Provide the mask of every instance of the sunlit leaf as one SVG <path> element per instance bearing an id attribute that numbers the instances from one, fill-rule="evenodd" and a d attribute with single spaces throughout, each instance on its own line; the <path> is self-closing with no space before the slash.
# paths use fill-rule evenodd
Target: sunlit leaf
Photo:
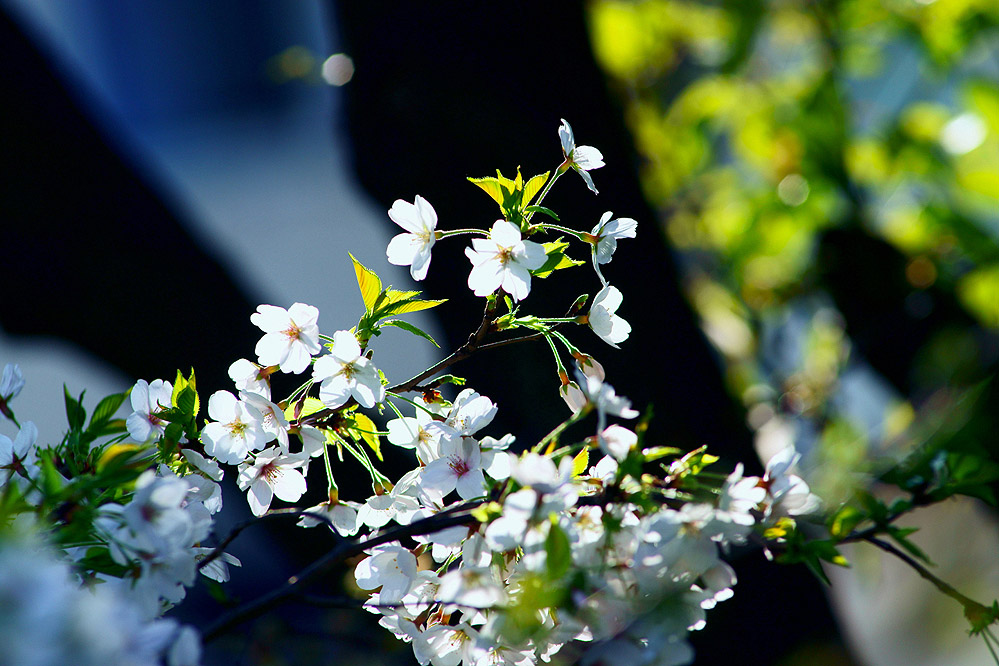
<path id="1" fill-rule="evenodd" d="M 382 291 L 382 282 L 375 272 L 361 264 L 352 254 L 348 253 L 353 263 L 356 277 L 363 301 L 367 311 L 371 312 L 375 304 L 376 300 Z"/>

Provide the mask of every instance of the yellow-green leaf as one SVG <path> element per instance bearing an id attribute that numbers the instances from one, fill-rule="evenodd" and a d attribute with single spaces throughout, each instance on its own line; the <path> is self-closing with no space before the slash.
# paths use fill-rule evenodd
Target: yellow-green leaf
<path id="1" fill-rule="evenodd" d="M 382 316 L 399 315 L 429 309 L 437 306 L 447 301 L 447 299 L 435 300 L 426 300 L 414 299 L 391 304 L 390 308 L 386 308 Z"/>
<path id="2" fill-rule="evenodd" d="M 305 401 L 300 417 L 305 417 L 315 413 L 321 410 L 325 407 L 319 399 L 312 397 L 308 397 Z M 297 400 L 288 406 L 284 411 L 285 418 L 289 421 L 295 420 L 295 414 L 294 416 L 295 406 L 298 402 Z"/>
<path id="3" fill-rule="evenodd" d="M 414 298 L 418 296 L 423 292 L 419 291 L 401 291 L 390 288 L 385 290 L 385 296 L 384 301 L 387 303 L 393 303 Z"/>
<path id="4" fill-rule="evenodd" d="M 380 450 L 380 437 L 376 434 L 377 428 L 372 420 L 362 413 L 354 413 L 352 417 L 353 421 L 355 427 L 350 429 L 352 435 L 355 435 L 355 439 L 359 439 L 365 442 L 372 449 L 379 461 L 383 460 Z"/>
<path id="5" fill-rule="evenodd" d="M 504 199 L 504 191 L 498 179 L 493 177 L 489 177 L 475 178 L 469 177 L 468 180 L 479 187 L 489 195 L 497 204 L 502 206 Z"/>
<path id="6" fill-rule="evenodd" d="M 524 185 L 522 199 L 522 204 L 526 206 L 532 201 L 534 197 L 544 186 L 549 178 L 550 172 L 546 172 L 543 174 L 537 175 L 533 177 Z"/>
<path id="7" fill-rule="evenodd" d="M 589 460 L 588 448 L 583 448 L 573 459 L 573 476 L 580 476 L 587 468 Z"/>
<path id="8" fill-rule="evenodd" d="M 354 267 L 355 273 L 365 307 L 370 312 L 382 290 L 382 284 L 380 279 L 375 272 L 361 264 L 352 254 L 348 253 L 353 263 Z"/>

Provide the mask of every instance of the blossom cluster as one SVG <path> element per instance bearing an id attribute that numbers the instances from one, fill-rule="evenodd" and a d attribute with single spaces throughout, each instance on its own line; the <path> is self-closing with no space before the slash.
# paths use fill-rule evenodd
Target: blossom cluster
<path id="1" fill-rule="evenodd" d="M 706 610 L 731 596 L 736 574 L 722 559 L 725 549 L 788 518 L 815 512 L 819 502 L 793 470 L 797 457 L 792 448 L 773 459 L 762 478 L 743 476 L 741 467 L 712 481 L 701 472 L 716 459 L 701 450 L 689 453 L 645 444 L 630 401 L 612 388 L 600 363 L 569 340 L 570 326 L 584 326 L 613 348 L 627 341 L 632 327 L 619 313 L 624 297 L 603 275 L 620 241 L 636 237 L 637 221 L 604 213 L 589 232 L 566 226 L 541 202 L 559 176 L 573 169 L 596 194 L 590 171 L 604 166 L 598 149 L 578 145 L 565 120 L 559 130 L 563 161 L 551 176 L 470 179 L 496 201 L 503 216 L 485 229 L 438 230 L 438 214 L 425 198 L 394 202 L 387 215 L 404 230 L 387 247 L 388 262 L 409 267 L 414 280 L 426 278 L 436 241 L 470 234 L 468 288 L 485 301 L 483 322 L 460 350 L 413 379 L 394 384 L 375 366 L 371 340 L 387 325 L 433 339 L 397 316 L 439 305 L 415 292 L 384 288 L 376 274 L 352 257 L 366 311 L 353 327 L 322 334 L 315 306 L 261 304 L 249 320 L 262 331 L 253 359 L 239 358 L 228 368 L 233 387 L 210 394 L 205 422 L 194 376 L 137 381 L 129 393 L 104 399 L 86 426 L 80 403 L 66 396 L 71 432 L 61 447 L 36 447 L 37 430 L 27 422 L 14 440 L 0 435 L 0 488 L 51 514 L 72 505 L 80 533 L 61 534 L 62 554 L 91 580 L 111 583 L 142 621 L 163 628 L 157 654 L 175 664 L 197 662 L 197 644 L 188 632 L 157 618 L 183 599 L 199 573 L 224 582 L 236 558 L 207 546 L 222 499 L 219 483 L 230 466 L 254 516 L 266 515 L 275 501 L 298 503 L 306 493 L 312 464 L 321 459 L 328 500 L 296 512 L 301 527 L 327 526 L 341 539 L 357 540 L 365 554 L 353 570 L 364 608 L 379 616 L 380 624 L 411 646 L 419 664 L 479 666 L 547 662 L 566 645 L 589 645 L 585 659 L 596 663 L 605 654 L 629 655 L 627 663 L 685 663 L 691 656 L 686 633 L 704 626 Z M 524 449 L 513 434 L 488 433 L 499 406 L 444 371 L 487 342 L 507 344 L 543 339 L 552 348 L 558 391 L 570 411 L 548 436 Z M 587 263 L 570 258 L 566 236 L 586 246 L 600 288 L 576 301 L 564 317 L 544 317 L 522 313 L 536 279 Z M 353 458 L 371 478 L 371 496 L 341 499 L 335 477 Z M 13 420 L 9 403 L 24 383 L 15 367 L 0 380 L 0 410 Z M 271 394 L 274 374 L 304 375 L 303 384 L 281 400 Z M 396 480 L 377 469 L 384 455 L 402 456 L 413 467 Z M 132 411 L 125 420 L 113 420 L 112 414 L 128 398 Z M 73 469 L 92 474 L 74 487 Z M 449 400 L 450 384 L 461 387 Z"/>

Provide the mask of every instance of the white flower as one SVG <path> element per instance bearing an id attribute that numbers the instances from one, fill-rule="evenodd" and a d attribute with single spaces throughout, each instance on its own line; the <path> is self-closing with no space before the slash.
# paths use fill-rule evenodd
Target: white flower
<path id="1" fill-rule="evenodd" d="M 414 585 L 417 575 L 417 561 L 412 552 L 398 545 L 380 545 L 370 551 L 370 556 L 360 562 L 355 569 L 355 577 L 358 587 L 365 590 L 374 590 L 381 587 L 379 594 L 380 602 L 386 604 L 399 603 Z"/>
<path id="2" fill-rule="evenodd" d="M 565 486 L 572 483 L 574 462 L 571 456 L 564 456 L 557 467 L 552 458 L 536 453 L 528 452 L 514 462 L 511 472 L 511 477 L 521 485 L 532 488 L 540 493 L 547 494 L 557 493 Z"/>
<path id="3" fill-rule="evenodd" d="M 318 308 L 301 303 L 294 303 L 289 310 L 271 305 L 259 305 L 256 312 L 250 317 L 252 323 L 265 332 L 255 348 L 259 363 L 264 366 L 279 365 L 282 372 L 299 374 L 307 368 L 312 355 L 318 354 L 321 350 L 317 321 L 319 314 Z"/>
<path id="4" fill-rule="evenodd" d="M 12 478 L 23 475 L 32 476 L 36 468 L 35 444 L 38 434 L 37 428 L 33 422 L 27 422 L 20 429 L 14 440 L 0 433 L 0 489 Z"/>
<path id="5" fill-rule="evenodd" d="M 268 378 L 269 374 L 261 366 L 246 359 L 239 359 L 230 365 L 228 373 L 239 391 L 257 394 L 269 400 L 272 395 Z"/>
<path id="6" fill-rule="evenodd" d="M 387 249 L 387 258 L 390 263 L 401 266 L 410 266 L 410 273 L 414 280 L 421 281 L 426 277 L 431 258 L 431 251 L 436 239 L 437 214 L 429 202 L 419 195 L 415 196 L 414 205 L 400 199 L 395 201 L 388 212 L 389 217 L 397 224 L 408 232 L 394 237 L 390 242 Z"/>
<path id="7" fill-rule="evenodd" d="M 587 317 L 587 321 L 592 330 L 607 343 L 616 348 L 619 347 L 617 343 L 622 342 L 629 337 L 631 330 L 630 324 L 616 313 L 622 302 L 623 298 L 621 292 L 615 287 L 607 285 L 595 296 Z"/>
<path id="8" fill-rule="evenodd" d="M 472 389 L 466 388 L 460 392 L 453 402 L 444 422 L 446 424 L 462 435 L 472 435 L 488 425 L 493 419 L 497 411 L 496 405 L 487 397 L 481 395 Z"/>
<path id="9" fill-rule="evenodd" d="M 619 425 L 615 424 L 598 433 L 598 442 L 602 450 L 618 461 L 622 461 L 626 458 L 628 453 L 637 443 L 638 439 L 636 433 Z"/>
<path id="10" fill-rule="evenodd" d="M 267 398 L 254 393 L 240 392 L 240 399 L 255 409 L 261 414 L 261 429 L 272 438 L 276 439 L 285 451 L 289 451 L 289 424 L 281 409 Z"/>
<path id="11" fill-rule="evenodd" d="M 303 528 L 314 527 L 321 524 L 326 524 L 342 536 L 347 537 L 356 534 L 360 526 L 358 519 L 358 510 L 359 505 L 355 502 L 339 500 L 335 502 L 328 501 L 307 509 L 307 513 L 303 514 L 299 519 L 298 526 Z M 327 517 L 328 524 L 310 514 Z"/>
<path id="12" fill-rule="evenodd" d="M 515 300 L 520 301 L 528 296 L 530 289 L 531 276 L 529 271 L 539 269 L 547 259 L 543 246 L 535 242 L 523 240 L 519 229 L 509 221 L 497 220 L 493 225 L 488 239 L 477 238 L 472 240 L 473 248 L 466 248 L 466 254 L 473 266 L 468 279 L 468 285 L 474 292 L 476 296 L 488 296 L 501 287 Z"/>
<path id="13" fill-rule="evenodd" d="M 587 399 L 598 411 L 598 432 L 603 431 L 606 426 L 606 418 L 607 414 L 629 419 L 637 417 L 640 413 L 632 408 L 629 400 L 622 396 L 617 396 L 612 386 L 603 382 L 595 376 L 588 376 L 579 371 L 576 378 Z"/>
<path id="14" fill-rule="evenodd" d="M 788 472 L 795 466 L 800 458 L 800 454 L 792 446 L 788 446 L 770 459 L 767 464 L 763 484 L 773 501 L 772 507 L 792 516 L 813 513 L 820 507 L 821 503 L 818 497 L 810 492 L 809 487 L 805 481 L 799 477 Z"/>
<path id="15" fill-rule="evenodd" d="M 25 381 L 19 365 L 7 363 L 4 367 L 0 381 L 0 401 L 6 402 L 11 400 L 19 394 L 25 385 Z"/>
<path id="16" fill-rule="evenodd" d="M 130 400 L 133 412 L 126 420 L 126 426 L 130 435 L 138 442 L 143 443 L 163 435 L 167 424 L 157 417 L 158 412 L 172 407 L 172 383 L 158 379 L 150 383 L 140 379 L 133 387 L 130 394 Z"/>
<path id="17" fill-rule="evenodd" d="M 402 417 L 388 421 L 386 425 L 388 433 L 387 438 L 390 443 L 405 449 L 418 449 L 429 445 L 436 450 L 436 440 L 439 434 L 428 431 L 427 426 L 434 422 L 432 415 L 427 411 L 417 408 L 414 417 Z"/>
<path id="18" fill-rule="evenodd" d="M 439 491 L 444 496 L 456 489 L 461 498 L 467 500 L 484 495 L 485 483 L 481 461 L 481 452 L 478 442 L 470 437 L 455 436 L 441 439 L 439 446 L 440 457 L 430 462 L 423 470 L 421 479 L 423 486 Z"/>
<path id="19" fill-rule="evenodd" d="M 306 492 L 306 480 L 299 469 L 308 458 L 300 454 L 286 454 L 275 448 L 263 451 L 257 455 L 252 463 L 243 463 L 239 465 L 238 485 L 241 490 L 248 491 L 247 499 L 253 514 L 258 517 L 267 511 L 274 496 L 286 502 L 296 502 Z"/>
<path id="20" fill-rule="evenodd" d="M 607 210 L 601 218 L 597 225 L 591 231 L 593 247 L 592 252 L 592 258 L 595 271 L 603 284 L 608 285 L 600 270 L 599 265 L 609 263 L 617 245 L 617 239 L 624 238 L 634 238 L 636 235 L 637 221 L 629 218 L 610 219 L 613 213 Z"/>
<path id="21" fill-rule="evenodd" d="M 216 462 L 207 459 L 199 453 L 191 449 L 184 448 L 181 452 L 189 464 L 204 474 L 209 478 L 217 482 L 222 480 L 223 476 L 223 471 Z"/>
<path id="22" fill-rule="evenodd" d="M 562 124 L 558 131 L 566 164 L 580 174 L 590 190 L 598 194 L 591 177 L 587 172 L 604 166 L 602 154 L 596 148 L 589 146 L 576 146 L 572 129 L 566 120 L 562 119 Z"/>
<path id="23" fill-rule="evenodd" d="M 352 396 L 362 407 L 371 408 L 376 404 L 384 401 L 385 393 L 378 371 L 368 358 L 364 356 L 356 339 L 351 331 L 343 330 L 334 333 L 334 345 L 331 354 L 317 359 L 313 369 L 313 378 L 322 381 L 320 389 L 320 399 L 328 408 L 336 408 L 345 404 Z"/>
<path id="24" fill-rule="evenodd" d="M 263 448 L 268 438 L 262 427 L 262 417 L 253 407 L 239 400 L 228 391 L 216 391 L 209 400 L 209 416 L 217 421 L 208 423 L 202 431 L 201 436 L 207 454 L 226 464 L 236 464 L 244 460 L 249 451 Z"/>

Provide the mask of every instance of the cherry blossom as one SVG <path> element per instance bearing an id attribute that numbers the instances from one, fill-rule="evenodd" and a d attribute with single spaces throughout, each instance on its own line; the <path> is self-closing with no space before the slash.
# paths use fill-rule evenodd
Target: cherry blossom
<path id="1" fill-rule="evenodd" d="M 255 352 L 261 365 L 266 366 L 279 365 L 281 372 L 299 374 L 308 367 L 312 355 L 320 354 L 319 331 L 317 324 L 319 312 L 317 308 L 301 303 L 294 303 L 288 310 L 272 305 L 259 305 L 256 312 L 250 317 L 252 323 L 266 333 L 256 345 Z"/>
<path id="2" fill-rule="evenodd" d="M 436 241 L 437 214 L 429 202 L 420 195 L 416 195 L 413 205 L 401 199 L 395 201 L 388 212 L 389 217 L 398 225 L 408 232 L 395 236 L 390 242 L 387 249 L 387 258 L 390 263 L 401 266 L 410 266 L 410 273 L 414 280 L 421 281 L 426 277 L 431 259 L 431 251 Z"/>
<path id="3" fill-rule="evenodd" d="M 610 262 L 617 246 L 617 240 L 623 238 L 636 238 L 637 221 L 630 218 L 622 218 L 612 219 L 612 212 L 608 211 L 603 214 L 597 225 L 593 227 L 591 234 L 592 238 L 588 240 L 593 243 L 592 254 L 593 266 L 602 283 L 606 286 L 607 282 L 602 275 L 599 266 Z"/>
<path id="4" fill-rule="evenodd" d="M 238 485 L 241 490 L 248 491 L 247 498 L 252 513 L 256 516 L 263 515 L 268 509 L 274 496 L 286 502 L 296 502 L 306 492 L 306 481 L 300 469 L 308 459 L 301 454 L 287 454 L 276 448 L 270 448 L 256 455 L 252 463 L 245 462 L 239 465 Z"/>
<path id="5" fill-rule="evenodd" d="M 592 330 L 607 343 L 618 349 L 618 343 L 622 342 L 629 337 L 631 330 L 630 324 L 615 313 L 622 303 L 623 298 L 620 291 L 615 287 L 608 285 L 601 289 L 594 298 L 587 316 L 587 322 Z"/>
<path id="6" fill-rule="evenodd" d="M 0 401 L 8 402 L 19 394 L 25 385 L 23 374 L 18 364 L 7 363 L 4 367 L 0 380 Z"/>
<path id="7" fill-rule="evenodd" d="M 562 119 L 562 124 L 559 129 L 559 134 L 566 165 L 580 174 L 587 186 L 594 194 L 598 193 L 591 176 L 587 172 L 604 166 L 603 157 L 599 150 L 591 146 L 576 146 L 572 128 L 567 121 Z"/>
<path id="8" fill-rule="evenodd" d="M 479 445 L 475 438 L 458 436 L 442 438 L 439 444 L 439 458 L 428 463 L 422 474 L 422 483 L 425 487 L 437 490 L 444 496 L 456 489 L 459 495 L 466 500 L 483 495 L 485 488 L 485 481 L 481 464 L 481 453 Z"/>
<path id="9" fill-rule="evenodd" d="M 230 365 L 228 372 L 229 376 L 233 381 L 238 391 L 257 394 L 269 400 L 271 396 L 271 392 L 269 380 L 269 371 L 261 366 L 246 359 L 239 359 Z"/>
<path id="10" fill-rule="evenodd" d="M 37 467 L 35 452 L 35 444 L 38 434 L 37 428 L 33 422 L 26 422 L 19 430 L 14 440 L 0 433 L 0 488 L 7 484 L 11 478 L 25 476 L 33 476 Z"/>
<path id="11" fill-rule="evenodd" d="M 269 439 L 262 427 L 262 417 L 256 409 L 237 398 L 227 391 L 216 391 L 209 400 L 209 415 L 216 422 L 209 422 L 202 431 L 201 436 L 207 454 L 226 464 L 237 464 L 243 461 L 249 451 L 261 449 Z"/>
<path id="12" fill-rule="evenodd" d="M 366 590 L 373 590 L 380 587 L 379 598 L 381 603 L 391 604 L 400 602 L 416 583 L 417 565 L 415 556 L 408 550 L 398 545 L 388 544 L 373 548 L 369 553 L 369 557 L 359 562 L 355 570 L 355 579 L 359 588 Z"/>
<path id="13" fill-rule="evenodd" d="M 138 442 L 144 443 L 163 435 L 167 424 L 156 416 L 159 412 L 172 406 L 172 393 L 173 389 L 171 383 L 157 378 L 151 383 L 139 379 L 133 387 L 130 394 L 130 400 L 133 412 L 126 420 L 126 426 L 130 435 Z"/>
<path id="14" fill-rule="evenodd" d="M 473 248 L 466 248 L 465 252 L 473 267 L 468 279 L 468 286 L 478 296 L 487 296 L 502 287 L 516 302 L 525 299 L 529 294 L 531 282 L 530 271 L 540 269 L 547 259 L 543 246 L 531 241 L 523 240 L 519 229 L 509 221 L 497 220 L 493 225 L 488 239 L 476 238 L 472 240 Z"/>
<path id="15" fill-rule="evenodd" d="M 313 369 L 313 379 L 322 382 L 320 389 L 320 399 L 327 407 L 334 408 L 342 406 L 352 397 L 362 406 L 368 408 L 384 401 L 385 397 L 384 389 L 378 371 L 368 358 L 364 356 L 355 335 L 346 329 L 335 332 L 332 353 L 317 360 Z"/>

